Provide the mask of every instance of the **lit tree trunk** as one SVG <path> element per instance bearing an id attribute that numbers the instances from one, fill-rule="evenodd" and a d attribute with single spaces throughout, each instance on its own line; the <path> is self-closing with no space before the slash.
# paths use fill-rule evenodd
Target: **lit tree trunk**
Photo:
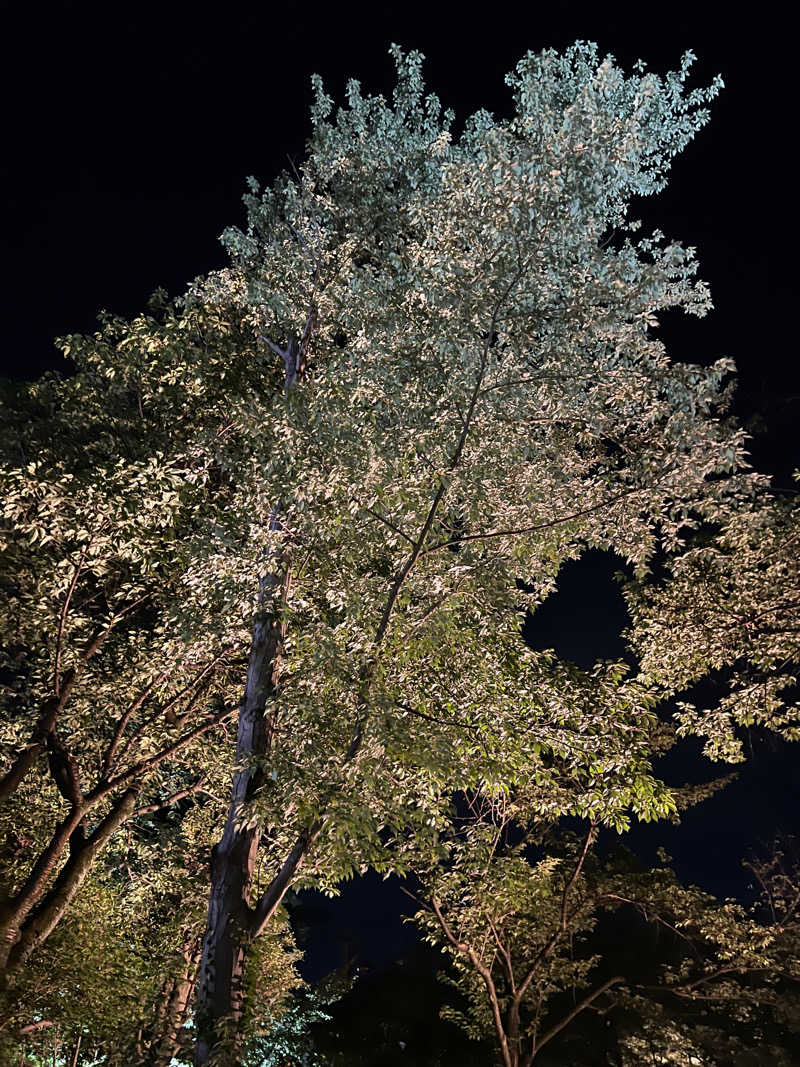
<path id="1" fill-rule="evenodd" d="M 224 1052 L 228 1064 L 240 1062 L 244 1008 L 244 978 L 250 942 L 259 935 L 280 902 L 315 835 L 303 834 L 262 898 L 253 908 L 250 900 L 257 852 L 261 836 L 259 828 L 237 826 L 242 806 L 252 799 L 264 779 L 262 767 L 248 767 L 248 760 L 267 756 L 272 746 L 275 719 L 266 713 L 266 704 L 275 694 L 280 669 L 285 629 L 285 610 L 291 582 L 291 555 L 286 547 L 270 572 L 260 579 L 258 611 L 254 622 L 244 696 L 239 711 L 235 769 L 227 817 L 221 840 L 212 850 L 209 904 L 198 977 L 195 1011 L 196 1029 L 195 1064 L 199 1067 L 207 1063 L 215 1048 Z M 290 338 L 283 350 L 266 338 L 261 338 L 286 361 L 286 396 L 303 377 L 306 367 L 306 353 L 316 313 L 312 302 L 301 340 Z M 276 505 L 269 524 L 273 532 L 280 531 L 279 509 Z"/>
<path id="2" fill-rule="evenodd" d="M 238 1058 L 244 997 L 243 982 L 249 941 L 255 933 L 250 898 L 260 831 L 257 826 L 243 827 L 236 825 L 242 805 L 251 799 L 263 781 L 263 769 L 247 767 L 247 760 L 266 756 L 271 749 L 273 721 L 265 712 L 266 703 L 274 695 L 280 663 L 284 627 L 280 615 L 288 590 L 290 561 L 285 557 L 283 579 L 269 577 L 261 582 L 261 607 L 254 624 L 244 697 L 240 707 L 236 753 L 236 767 L 227 817 L 221 840 L 212 850 L 209 904 L 198 979 L 196 1012 L 197 1038 L 195 1061 L 198 1065 L 206 1064 L 214 1047 L 226 1032 L 232 1043 L 229 1053 L 232 1063 Z"/>
<path id="3" fill-rule="evenodd" d="M 4 901 L 0 910 L 0 973 L 8 974 L 10 954 L 19 940 L 22 928 L 31 911 L 40 900 L 53 870 L 66 850 L 73 833 L 80 824 L 85 814 L 82 810 L 74 808 L 57 826 L 47 846 L 39 856 L 26 881 L 15 895 Z"/>
<path id="4" fill-rule="evenodd" d="M 161 999 L 159 1003 L 153 1028 L 153 1035 L 148 1056 L 142 1056 L 142 1063 L 150 1067 L 168 1067 L 171 1062 L 182 1050 L 181 1032 L 187 1021 L 192 993 L 195 986 L 201 951 L 201 946 L 199 937 L 192 943 L 186 944 L 181 953 L 184 963 L 178 976 L 165 982 Z"/>
<path id="5" fill-rule="evenodd" d="M 132 813 L 136 796 L 136 790 L 127 790 L 88 837 L 84 838 L 76 833 L 87 814 L 84 809 L 76 808 L 61 823 L 21 891 L 4 906 L 3 912 L 1 961 L 7 977 L 24 965 L 37 947 L 45 941 L 62 918 L 89 872 L 96 856 L 110 838 Z M 49 875 L 69 843 L 72 851 L 46 895 L 44 889 Z"/>

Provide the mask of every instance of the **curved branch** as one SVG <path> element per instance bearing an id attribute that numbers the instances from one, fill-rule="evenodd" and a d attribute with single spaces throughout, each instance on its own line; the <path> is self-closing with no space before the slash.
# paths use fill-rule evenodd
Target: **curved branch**
<path id="1" fill-rule="evenodd" d="M 598 998 L 615 985 L 624 981 L 624 976 L 614 976 L 599 987 L 581 1001 L 559 1022 L 546 1032 L 543 1036 L 535 1045 L 531 1055 L 527 1060 L 528 1065 L 543 1047 L 567 1026 L 574 1018 L 588 1007 Z"/>

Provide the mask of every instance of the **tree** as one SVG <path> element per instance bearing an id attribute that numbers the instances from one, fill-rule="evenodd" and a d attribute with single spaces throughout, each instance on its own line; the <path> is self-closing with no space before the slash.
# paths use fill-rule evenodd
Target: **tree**
<path id="1" fill-rule="evenodd" d="M 800 575 L 797 550 L 800 527 L 796 498 L 766 494 L 751 506 L 720 515 L 715 524 L 688 535 L 682 549 L 668 560 L 665 577 L 659 584 L 629 585 L 626 596 L 632 619 L 631 640 L 640 660 L 643 679 L 659 688 L 663 700 L 682 694 L 693 698 L 676 704 L 680 732 L 706 737 L 705 753 L 711 757 L 735 761 L 743 757 L 738 727 L 766 727 L 793 741 L 800 737 L 800 714 L 795 695 L 800 652 Z M 709 702 L 708 679 L 716 683 L 717 703 Z M 710 706 L 697 706 L 707 700 Z"/>
<path id="2" fill-rule="evenodd" d="M 207 857 L 211 841 L 218 832 L 218 815 L 210 803 L 199 803 L 186 812 L 172 811 L 129 823 L 101 854 L 61 923 L 26 967 L 15 972 L 0 1012 L 0 1054 L 11 1064 L 24 1053 L 58 1044 L 69 1064 L 96 1063 L 143 1067 L 163 1067 L 190 1060 L 193 1037 L 190 1012 L 199 959 L 207 885 Z M 283 1016 L 295 1006 L 291 994 L 309 996 L 296 971 L 298 956 L 285 913 L 279 914 L 249 960 L 248 985 L 254 992 L 248 1039 L 265 1044 L 265 1035 L 288 1028 Z"/>
<path id="3" fill-rule="evenodd" d="M 783 864 L 781 855 L 752 866 L 762 888 L 760 904 L 750 910 L 730 901 L 720 902 L 696 888 L 683 888 L 666 864 L 643 870 L 631 854 L 619 849 L 601 856 L 596 853 L 597 820 L 579 835 L 539 818 L 539 800 L 521 794 L 512 798 L 473 796 L 453 824 L 445 860 L 424 874 L 430 904 L 415 916 L 432 943 L 440 945 L 453 961 L 456 987 L 467 996 L 468 1012 L 447 1012 L 475 1038 L 493 1035 L 503 1067 L 528 1067 L 583 1023 L 586 1013 L 599 1013 L 606 1025 L 578 1053 L 582 1062 L 640 1063 L 651 1056 L 654 1063 L 727 1063 L 767 1035 L 775 1063 L 790 1052 L 793 1004 L 798 988 L 797 870 Z M 660 945 L 642 938 L 645 923 L 661 931 Z M 610 937 L 603 929 L 619 911 Z"/>
<path id="4" fill-rule="evenodd" d="M 240 1059 L 247 1025 L 247 963 L 293 882 L 328 888 L 365 866 L 403 871 L 410 843 L 434 851 L 453 791 L 548 778 L 560 760 L 608 775 L 581 813 L 603 816 L 608 798 L 654 815 L 669 805 L 649 775 L 650 718 L 638 715 L 648 700 L 613 674 L 597 683 L 599 695 L 577 704 L 556 664 L 521 649 L 516 615 L 548 594 L 561 564 L 589 547 L 614 548 L 641 573 L 656 550 L 674 548 L 686 522 L 753 493 L 754 478 L 743 473 L 743 435 L 724 419 L 730 361 L 702 368 L 671 362 L 652 331 L 659 310 L 676 307 L 702 316 L 710 305 L 691 251 L 656 234 L 640 239 L 627 215 L 630 199 L 664 187 L 671 158 L 693 137 L 718 86 L 686 92 L 691 56 L 664 79 L 638 70 L 628 78 L 587 44 L 526 56 L 508 79 L 517 110 L 507 123 L 478 112 L 455 141 L 435 97 L 424 97 L 420 55 L 395 53 L 399 81 L 391 104 L 348 86 L 348 106 L 336 112 L 317 81 L 309 155 L 297 174 L 247 198 L 248 228 L 226 234 L 231 266 L 195 284 L 180 303 L 67 343 L 80 368 L 74 380 L 37 383 L 4 430 L 7 445 L 4 627 L 15 677 L 3 723 L 11 762 L 2 786 L 15 813 L 48 782 L 38 824 L 50 827 L 31 866 L 14 881 L 3 909 L 9 962 L 18 969 L 64 918 L 87 873 L 117 829 L 143 808 L 167 805 L 231 768 L 224 724 L 237 715 L 237 749 L 225 828 L 212 857 L 212 885 L 198 982 L 196 1063 Z M 30 465 L 19 428 L 32 411 L 42 456 Z"/>
<path id="5" fill-rule="evenodd" d="M 537 754 L 517 741 L 506 699 L 518 681 L 513 613 L 545 596 L 561 563 L 589 546 L 617 549 L 641 571 L 658 546 L 673 547 L 688 515 L 714 513 L 724 495 L 750 492 L 751 478 L 730 477 L 742 464 L 742 436 L 723 420 L 729 361 L 703 368 L 671 363 L 651 332 L 659 309 L 677 307 L 702 316 L 709 306 L 707 290 L 694 280 L 694 253 L 655 235 L 636 241 L 627 214 L 630 198 L 663 188 L 670 161 L 707 118 L 702 106 L 719 89 L 684 91 L 692 56 L 663 80 L 640 69 L 628 78 L 591 46 L 577 45 L 564 54 L 527 55 L 509 78 L 517 113 L 506 123 L 479 111 L 456 142 L 434 96 L 424 97 L 419 57 L 394 50 L 399 76 L 392 106 L 349 83 L 347 106 L 336 113 L 317 80 L 307 161 L 261 196 L 252 184 L 246 232 L 227 233 L 232 267 L 197 287 L 195 299 L 239 300 L 243 320 L 285 368 L 285 392 L 240 415 L 263 432 L 255 458 L 261 483 L 241 511 L 259 538 L 239 599 L 260 590 L 239 731 L 239 753 L 226 830 L 217 849 L 199 990 L 197 1064 L 209 1061 L 223 1020 L 236 1031 L 245 1011 L 240 979 L 247 953 L 291 882 L 328 885 L 369 863 L 402 867 L 402 849 L 387 854 L 384 841 L 431 833 L 446 794 L 486 777 L 536 774 Z M 252 886 L 256 853 L 271 873 L 261 893 Z M 470 691 L 446 691 L 456 671 L 470 680 Z"/>
<path id="6" fill-rule="evenodd" d="M 249 358 L 235 325 L 221 307 L 178 311 L 157 298 L 151 311 L 128 324 L 110 318 L 93 338 L 67 338 L 63 347 L 76 361 L 77 373 L 65 381 L 52 377 L 23 387 L 2 428 L 3 471 L 2 604 L 0 615 L 3 639 L 2 748 L 7 765 L 0 784 L 3 823 L 37 846 L 8 867 L 0 911 L 3 966 L 7 977 L 23 966 L 57 927 L 98 857 L 119 827 L 222 782 L 227 762 L 224 725 L 234 713 L 231 685 L 239 675 L 236 649 L 246 632 L 233 604 L 220 614 L 214 601 L 192 596 L 186 567 L 199 565 L 210 521 L 220 537 L 231 490 L 224 470 L 225 390 L 247 381 L 246 389 L 272 388 L 268 375 L 251 383 L 246 371 Z"/>

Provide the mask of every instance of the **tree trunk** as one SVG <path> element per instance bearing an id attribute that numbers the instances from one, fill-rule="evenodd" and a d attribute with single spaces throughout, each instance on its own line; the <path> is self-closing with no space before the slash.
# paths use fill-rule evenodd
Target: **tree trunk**
<path id="1" fill-rule="evenodd" d="M 162 999 L 157 1012 L 153 1030 L 153 1035 L 148 1055 L 142 1057 L 142 1062 L 149 1067 L 168 1067 L 171 1062 L 182 1050 L 181 1032 L 187 1021 L 192 993 L 195 986 L 201 951 L 201 946 L 199 936 L 194 942 L 184 946 L 182 953 L 184 964 L 178 976 L 166 982 Z"/>
<path id="2" fill-rule="evenodd" d="M 253 934 L 250 894 L 260 834 L 258 827 L 237 827 L 241 806 L 251 799 L 263 781 L 263 770 L 246 766 L 250 757 L 265 757 L 271 749 L 273 723 L 265 714 L 266 702 L 275 692 L 283 635 L 279 605 L 266 609 L 265 600 L 279 582 L 269 577 L 262 583 L 261 596 L 262 609 L 255 619 L 244 697 L 240 709 L 233 788 L 222 838 L 212 851 L 210 896 L 198 981 L 195 1019 L 197 1028 L 195 1063 L 200 1066 L 207 1062 L 215 1045 L 225 1040 L 230 1064 L 238 1062 L 244 993 L 243 983 L 248 943 Z M 288 559 L 282 583 L 284 598 L 288 590 Z"/>
<path id="3" fill-rule="evenodd" d="M 41 898 L 53 869 L 67 848 L 71 836 L 86 814 L 85 810 L 73 808 L 57 826 L 47 846 L 39 856 L 23 886 L 13 897 L 5 901 L 0 909 L 0 973 L 6 972 L 11 952 L 19 940 L 23 923 Z"/>
<path id="4" fill-rule="evenodd" d="M 244 696 L 240 705 L 234 777 L 226 822 L 220 842 L 212 849 L 209 903 L 198 978 L 194 1018 L 197 1030 L 195 1067 L 206 1065 L 215 1048 L 225 1049 L 226 1064 L 237 1065 L 241 1057 L 241 1028 L 244 1010 L 244 976 L 249 943 L 262 932 L 265 922 L 273 913 L 318 831 L 302 835 L 268 890 L 274 898 L 269 907 L 252 908 L 250 898 L 257 851 L 261 835 L 258 827 L 236 827 L 241 809 L 254 795 L 265 779 L 262 768 L 249 769 L 247 759 L 268 756 L 273 742 L 274 716 L 266 716 L 266 702 L 276 694 L 285 630 L 285 612 L 291 581 L 291 554 L 286 548 L 259 582 L 258 610 L 254 624 Z M 302 379 L 306 370 L 308 345 L 316 322 L 316 307 L 313 297 L 301 338 L 290 337 L 284 350 L 264 336 L 259 338 L 284 359 L 286 370 L 285 388 L 286 396 Z M 280 505 L 276 505 L 269 521 L 270 531 L 280 532 Z"/>
<path id="5" fill-rule="evenodd" d="M 44 895 L 45 887 L 54 867 L 71 842 L 75 843 L 74 833 L 87 814 L 85 808 L 74 808 L 58 826 L 46 849 L 41 854 L 24 885 L 16 895 L 4 904 L 0 916 L 0 965 L 6 978 L 26 962 L 32 951 L 48 937 L 59 921 L 84 880 L 98 851 L 132 811 L 135 795 L 130 789 L 101 822 L 90 837 L 72 852 L 48 893 Z"/>
<path id="6" fill-rule="evenodd" d="M 520 1022 L 519 1003 L 513 995 L 507 1012 L 506 1025 L 506 1031 L 511 1067 L 519 1067 L 521 1060 Z"/>

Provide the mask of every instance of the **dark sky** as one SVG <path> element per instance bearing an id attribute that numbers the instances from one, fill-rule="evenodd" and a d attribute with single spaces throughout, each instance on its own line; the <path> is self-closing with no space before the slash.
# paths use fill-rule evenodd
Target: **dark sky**
<path id="1" fill-rule="evenodd" d="M 759 433 L 753 448 L 759 466 L 786 478 L 799 459 L 793 424 L 800 421 L 800 374 L 794 346 L 797 272 L 791 250 L 796 184 L 793 157 L 796 61 L 789 51 L 793 37 L 779 13 L 785 5 L 761 3 L 736 16 L 730 4 L 486 4 L 471 12 L 462 3 L 278 4 L 230 1 L 207 7 L 178 0 L 101 5 L 53 0 L 39 4 L 0 3 L 0 77 L 4 114 L 0 171 L 4 217 L 0 233 L 0 362 L 4 373 L 27 378 L 61 365 L 52 337 L 92 329 L 98 309 L 133 315 L 157 286 L 177 295 L 193 277 L 225 263 L 218 237 L 225 226 L 243 221 L 241 199 L 247 174 L 266 182 L 301 154 L 309 130 L 310 74 L 318 71 L 339 100 L 347 78 L 356 75 L 370 92 L 392 90 L 391 41 L 426 54 L 426 83 L 462 118 L 480 106 L 507 115 L 511 97 L 502 79 L 527 49 L 563 48 L 577 39 L 594 40 L 627 68 L 640 56 L 657 72 L 674 67 L 687 47 L 698 53 L 694 84 L 707 84 L 718 71 L 727 83 L 707 126 L 676 164 L 669 191 L 635 212 L 698 250 L 702 275 L 710 284 L 717 310 L 703 321 L 665 322 L 664 335 L 675 358 L 704 361 L 732 355 L 740 370 L 739 412 Z M 668 844 L 690 876 L 723 893 L 736 886 L 738 855 L 781 830 L 797 829 L 796 754 L 762 743 L 741 783 L 702 808 Z M 530 633 L 537 644 L 552 645 L 578 661 L 616 654 L 616 634 L 624 619 L 611 577 L 613 562 L 597 558 L 565 574 L 562 588 Z M 379 896 L 371 882 L 346 893 L 335 924 L 358 925 L 358 913 Z M 384 930 L 390 927 L 385 896 L 368 914 Z M 373 928 L 359 936 L 375 942 Z"/>

